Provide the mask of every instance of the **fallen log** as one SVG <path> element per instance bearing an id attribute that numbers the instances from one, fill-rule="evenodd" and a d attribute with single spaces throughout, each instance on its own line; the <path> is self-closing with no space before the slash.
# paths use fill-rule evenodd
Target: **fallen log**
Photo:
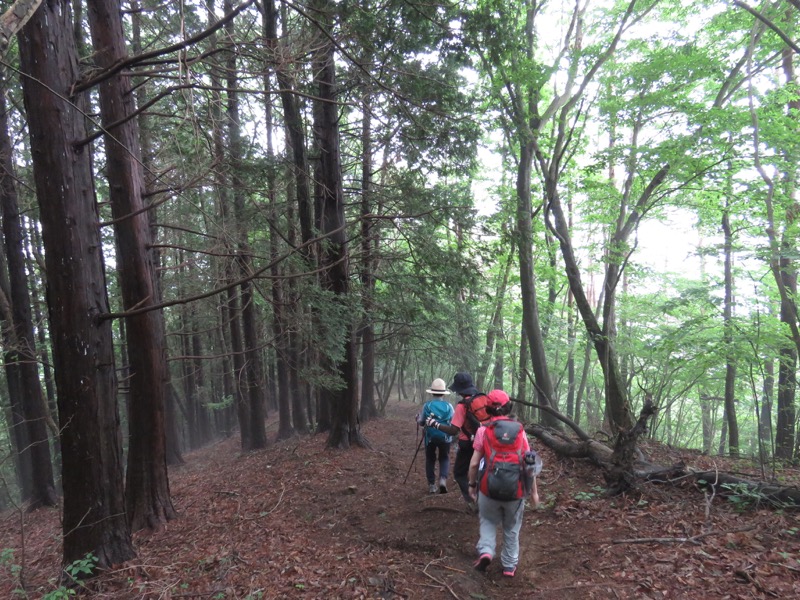
<path id="1" fill-rule="evenodd" d="M 695 469 L 682 463 L 671 465 L 656 464 L 647 459 L 636 446 L 638 439 L 646 430 L 646 423 L 655 410 L 652 406 L 644 408 L 635 426 L 629 431 L 620 433 L 616 438 L 614 448 L 593 438 L 573 422 L 551 407 L 514 400 L 519 403 L 550 412 L 576 433 L 574 437 L 538 424 L 530 424 L 525 427 L 525 431 L 561 457 L 586 460 L 601 469 L 607 485 L 606 492 L 609 496 L 627 493 L 636 488 L 638 484 L 646 482 L 676 485 L 690 481 L 700 488 L 723 497 L 735 500 L 743 506 L 767 506 L 788 510 L 800 510 L 800 488 L 736 476 L 726 472 Z"/>

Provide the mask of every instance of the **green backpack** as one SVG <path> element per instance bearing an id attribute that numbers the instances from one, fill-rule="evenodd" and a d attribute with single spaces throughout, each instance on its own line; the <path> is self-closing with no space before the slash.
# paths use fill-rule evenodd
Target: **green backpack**
<path id="1" fill-rule="evenodd" d="M 431 416 L 439 422 L 448 425 L 450 424 L 454 414 L 453 406 L 445 400 L 436 399 L 428 402 L 424 405 L 422 416 L 423 424 L 427 418 Z M 448 443 L 452 442 L 452 436 L 435 428 L 425 427 L 425 433 L 427 437 L 426 441 L 435 440 L 440 440 Z"/>

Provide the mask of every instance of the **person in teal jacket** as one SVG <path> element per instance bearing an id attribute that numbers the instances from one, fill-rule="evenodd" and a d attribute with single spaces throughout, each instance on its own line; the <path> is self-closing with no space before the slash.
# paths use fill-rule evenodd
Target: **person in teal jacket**
<path id="1" fill-rule="evenodd" d="M 454 413 L 453 407 L 444 397 L 449 394 L 444 380 L 436 378 L 432 383 L 430 389 L 425 391 L 433 397 L 425 403 L 421 412 L 416 419 L 419 426 L 424 426 L 425 444 L 425 468 L 429 494 L 447 493 L 447 481 L 450 465 L 450 448 L 452 441 L 452 436 L 439 429 L 440 425 L 449 425 Z M 438 489 L 436 483 L 436 466 L 438 460 L 439 472 Z"/>

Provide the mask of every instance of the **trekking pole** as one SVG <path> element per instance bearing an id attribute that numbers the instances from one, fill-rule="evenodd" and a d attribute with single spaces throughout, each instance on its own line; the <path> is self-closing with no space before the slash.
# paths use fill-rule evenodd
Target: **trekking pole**
<path id="1" fill-rule="evenodd" d="M 403 481 L 403 484 L 405 484 L 410 473 L 422 444 L 425 438 L 424 434 L 420 439 L 420 440 L 408 471 Z"/>

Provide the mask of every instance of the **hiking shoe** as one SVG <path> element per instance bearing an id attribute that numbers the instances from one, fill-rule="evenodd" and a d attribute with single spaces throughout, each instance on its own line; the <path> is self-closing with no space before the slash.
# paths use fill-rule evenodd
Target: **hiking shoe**
<path id="1" fill-rule="evenodd" d="M 446 484 L 446 480 L 442 478 L 442 479 L 439 480 L 439 493 L 443 494 L 448 493 L 448 492 Z"/>
<path id="2" fill-rule="evenodd" d="M 513 567 L 504 567 L 502 573 L 504 577 L 512 578 L 515 576 L 516 570 L 516 566 L 511 566 Z"/>
<path id="3" fill-rule="evenodd" d="M 483 553 L 474 563 L 473 566 L 474 569 L 481 572 L 485 572 L 490 564 L 492 559 L 491 555 L 487 553 Z"/>
<path id="4" fill-rule="evenodd" d="M 429 493 L 432 494 L 438 493 L 437 492 L 437 488 L 435 484 L 431 483 L 430 485 L 429 483 Z"/>

